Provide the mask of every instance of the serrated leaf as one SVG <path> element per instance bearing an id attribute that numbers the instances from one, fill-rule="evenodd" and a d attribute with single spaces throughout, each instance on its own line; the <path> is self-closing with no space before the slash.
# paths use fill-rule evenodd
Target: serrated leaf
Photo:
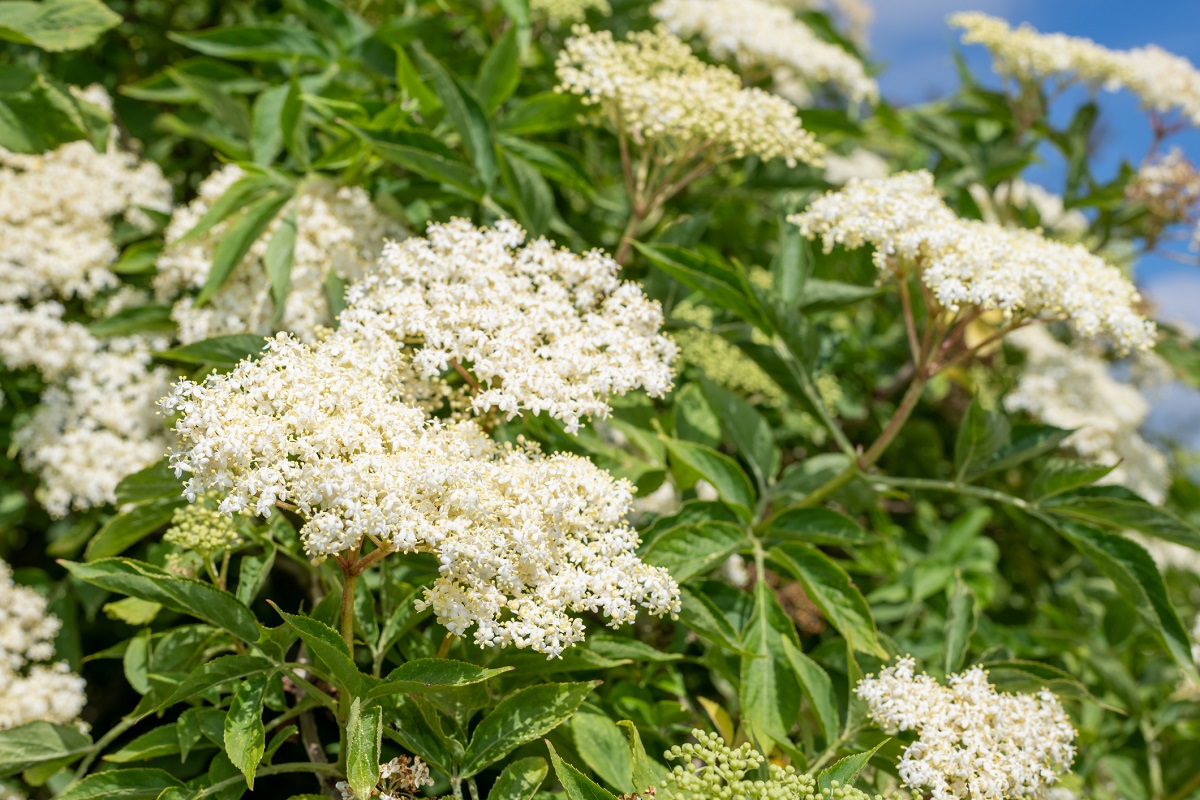
<path id="1" fill-rule="evenodd" d="M 195 298 L 194 305 L 200 307 L 218 292 L 247 254 L 252 246 L 276 217 L 281 209 L 292 197 L 292 191 L 273 191 L 252 204 L 234 220 L 222 234 L 213 252 L 212 259 L 204 285 Z"/>
<path id="2" fill-rule="evenodd" d="M 692 525 L 680 525 L 657 537 L 643 554 L 643 561 L 652 565 L 666 568 L 677 581 L 681 583 L 697 575 L 706 573 L 720 564 L 730 555 L 747 545 L 748 541 L 743 530 L 727 523 L 712 522 Z"/>
<path id="3" fill-rule="evenodd" d="M 660 787 L 670 773 L 668 769 L 660 763 L 648 757 L 637 727 L 631 720 L 623 720 L 618 722 L 618 726 L 625 729 L 628 739 L 632 765 L 632 777 L 634 784 L 638 791 L 645 792 L 648 787 Z"/>
<path id="4" fill-rule="evenodd" d="M 231 594 L 206 583 L 173 575 L 153 565 L 129 559 L 110 558 L 84 564 L 64 561 L 59 562 L 78 579 L 111 591 L 158 603 L 169 609 L 195 617 L 227 631 L 247 642 L 255 642 L 259 636 L 258 624 L 252 612 Z"/>
<path id="5" fill-rule="evenodd" d="M 373 705 L 363 709 L 359 698 L 355 698 L 351 704 L 346 726 L 346 772 L 347 780 L 357 797 L 370 797 L 379 779 L 380 771 L 380 751 L 383 725 L 381 707 Z"/>
<path id="6" fill-rule="evenodd" d="M 700 384 L 705 397 L 716 413 L 723 430 L 749 465 L 760 491 L 764 491 L 774 479 L 780 464 L 780 453 L 770 426 L 760 413 L 744 399 L 706 378 L 701 378 Z"/>
<path id="7" fill-rule="evenodd" d="M 1038 457 L 1055 449 L 1070 435 L 1072 431 L 1046 425 L 1025 424 L 1013 426 L 1008 440 L 1000 449 L 984 462 L 975 464 L 964 476 L 967 480 L 973 480 L 986 474 L 1015 466 Z"/>
<path id="8" fill-rule="evenodd" d="M 764 331 L 770 331 L 771 327 L 764 316 L 747 277 L 732 264 L 718 257 L 671 245 L 649 245 L 634 241 L 634 247 L 660 269 L 683 284 L 702 293 L 715 304 L 732 311 L 744 320 Z"/>
<path id="9" fill-rule="evenodd" d="M 508 764 L 500 774 L 489 793 L 487 800 L 532 800 L 548 773 L 548 766 L 545 760 L 539 757 L 527 757 Z"/>
<path id="10" fill-rule="evenodd" d="M 506 698 L 477 725 L 462 760 L 461 777 L 470 777 L 503 758 L 520 745 L 544 735 L 569 719 L 586 697 L 599 684 L 592 682 L 578 683 L 544 684 L 522 689 Z"/>
<path id="11" fill-rule="evenodd" d="M 338 688 L 350 696 L 359 696 L 362 682 L 362 675 L 352 659 L 350 651 L 341 635 L 320 621 L 306 616 L 289 614 L 271 603 L 287 624 L 295 631 L 308 647 L 311 656 L 325 665 Z"/>
<path id="12" fill-rule="evenodd" d="M 186 505 L 186 500 L 178 499 L 153 501 L 136 505 L 128 511 L 111 517 L 97 532 L 89 542 L 85 552 L 86 561 L 92 561 L 118 555 L 139 542 L 151 533 L 169 523 L 175 510 Z"/>
<path id="13" fill-rule="evenodd" d="M 802 690 L 820 726 L 827 745 L 837 740 L 840 723 L 839 713 L 834 703 L 835 695 L 830 677 L 822 667 L 799 649 L 791 640 L 784 638 L 782 644 L 784 651 Z"/>
<path id="14" fill-rule="evenodd" d="M 845 757 L 821 772 L 817 775 L 818 788 L 823 792 L 832 789 L 835 781 L 841 786 L 852 786 L 853 782 L 861 771 L 880 748 L 890 740 L 885 739 L 868 751 Z"/>
<path id="15" fill-rule="evenodd" d="M 615 723 L 607 715 L 585 706 L 571 718 L 570 725 L 577 751 L 590 769 L 609 785 L 624 793 L 634 792 L 632 777 L 632 762 L 625 737 Z"/>
<path id="16" fill-rule="evenodd" d="M 1150 536 L 1200 550 L 1200 530 L 1196 526 L 1166 509 L 1151 504 L 1132 491 L 1122 486 L 1086 486 L 1059 494 L 1041 503 L 1042 508 L 1057 516 L 1091 524 L 1122 530 L 1133 529 Z"/>
<path id="17" fill-rule="evenodd" d="M 707 641 L 738 653 L 743 653 L 740 635 L 719 607 L 701 591 L 681 585 L 680 590 L 681 605 L 680 620 L 685 627 Z"/>
<path id="18" fill-rule="evenodd" d="M 769 541 L 795 541 L 813 545 L 848 546 L 869 544 L 873 539 L 853 518 L 839 512 L 822 508 L 796 507 L 785 509 L 769 519 L 763 526 L 764 534 Z"/>
<path id="19" fill-rule="evenodd" d="M 972 471 L 988 461 L 1001 449 L 1008 440 L 1010 431 L 1009 423 L 1003 415 L 984 409 L 977 399 L 973 399 L 961 423 L 955 446 L 955 464 L 960 481 L 965 479 Z"/>
<path id="20" fill-rule="evenodd" d="M 120 481 L 116 488 L 116 505 L 121 506 L 131 503 L 139 503 L 147 501 L 177 497 L 182 496 L 182 483 L 180 478 L 176 477 L 168 459 L 164 458 L 151 466 L 127 476 Z"/>
<path id="21" fill-rule="evenodd" d="M 464 662 L 437 658 L 426 658 L 409 661 L 393 670 L 384 682 L 372 688 L 367 694 L 367 698 L 382 697 L 391 694 L 402 694 L 421 693 L 478 684 L 511 670 L 511 667 L 485 668 Z"/>
<path id="22" fill-rule="evenodd" d="M 618 800 L 613 794 L 598 785 L 573 766 L 562 761 L 551 743 L 547 740 L 546 744 L 557 776 L 569 800 Z"/>
<path id="23" fill-rule="evenodd" d="M 14 775 L 42 764 L 72 760 L 84 754 L 92 745 L 92 738 L 75 726 L 61 726 L 42 721 L 37 721 L 0 732 L 0 778 Z"/>
<path id="24" fill-rule="evenodd" d="M 1116 466 L 1090 465 L 1076 460 L 1062 459 L 1050 459 L 1042 467 L 1035 479 L 1031 491 L 1033 497 L 1040 501 L 1077 488 L 1095 483 L 1113 470 Z"/>
<path id="25" fill-rule="evenodd" d="M 205 692 L 211 688 L 259 674 L 274 672 L 275 666 L 271 660 L 260 656 L 244 655 L 226 655 L 207 662 L 191 673 L 163 699 L 155 704 L 148 713 L 159 711 Z"/>
<path id="26" fill-rule="evenodd" d="M 153 729 L 139 736 L 115 752 L 105 755 L 102 760 L 112 763 L 133 763 L 152 759 L 181 752 L 176 723 L 170 723 Z"/>
<path id="27" fill-rule="evenodd" d="M 755 504 L 755 493 L 750 480 L 734 460 L 706 446 L 690 442 L 664 437 L 663 441 L 673 462 L 679 462 L 705 479 L 713 486 L 721 500 L 731 506 L 747 521 L 752 517 Z"/>
<path id="28" fill-rule="evenodd" d="M 762 748 L 770 750 L 773 743 L 786 742 L 788 732 L 799 710 L 800 698 L 799 687 L 789 666 L 782 644 L 786 632 L 794 631 L 793 624 L 780 607 L 774 594 L 765 581 L 759 581 L 754 587 L 754 610 L 742 637 L 742 645 L 747 654 L 740 660 L 739 699 L 744 720 L 751 726 L 753 736 Z"/>
<path id="29" fill-rule="evenodd" d="M 229 707 L 224 724 L 224 748 L 229 759 L 244 775 L 249 788 L 253 789 L 255 775 L 265 750 L 265 728 L 262 720 L 264 695 L 267 679 L 264 674 L 256 674 L 239 683 Z"/>
<path id="30" fill-rule="evenodd" d="M 56 800 L 155 800 L 165 791 L 171 789 L 182 789 L 184 784 L 176 778 L 163 770 L 140 768 L 133 769 L 112 769 L 87 776 L 64 792 L 56 795 Z"/>
<path id="31" fill-rule="evenodd" d="M 887 659 L 889 653 L 879 644 L 875 624 L 869 606 L 846 572 L 826 555 L 813 547 L 797 543 L 786 543 L 770 549 L 771 558 L 789 575 L 798 581 L 814 604 L 855 650 Z"/>
<path id="32" fill-rule="evenodd" d="M 417 49 L 417 56 L 424 69 L 430 73 L 433 88 L 446 111 L 448 117 L 461 138 L 465 149 L 485 187 L 491 187 L 498 174 L 498 165 L 494 150 L 490 123 L 478 99 L 436 59 L 422 49 Z"/>

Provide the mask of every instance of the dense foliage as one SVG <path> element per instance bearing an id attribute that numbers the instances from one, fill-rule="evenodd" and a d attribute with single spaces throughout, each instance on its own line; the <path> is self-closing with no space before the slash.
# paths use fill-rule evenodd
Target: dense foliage
<path id="1" fill-rule="evenodd" d="M 0 4 L 0 632 L 0 797 L 235 799 L 248 792 L 357 798 L 854 798 L 900 792 L 939 798 L 1076 797 L 1185 800 L 1200 797 L 1200 686 L 1192 621 L 1200 608 L 1200 496 L 1184 455 L 1143 435 L 1148 393 L 1176 381 L 1200 383 L 1200 360 L 1189 337 L 1154 320 L 1127 273 L 1135 258 L 1190 236 L 1200 198 L 1200 174 L 1169 139 L 1198 118 L 1200 72 L 1157 47 L 1120 52 L 967 14 L 952 22 L 993 52 L 1001 81 L 963 71 L 954 96 L 902 108 L 878 97 L 858 4 L 744 0 L 414 0 L 374 3 L 43 0 Z M 1145 106 L 1154 146 L 1110 179 L 1091 171 L 1100 90 L 1132 91 Z M 1061 197 L 1021 177 L 1044 160 L 1066 165 Z"/>

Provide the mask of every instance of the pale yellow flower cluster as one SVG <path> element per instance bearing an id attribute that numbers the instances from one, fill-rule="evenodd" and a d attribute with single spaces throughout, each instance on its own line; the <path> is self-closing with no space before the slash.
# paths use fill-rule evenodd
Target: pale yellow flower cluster
<path id="1" fill-rule="evenodd" d="M 703 371 L 709 379 L 731 390 L 753 399 L 760 399 L 766 405 L 772 406 L 781 404 L 787 398 L 782 389 L 762 368 L 734 344 L 711 330 L 714 320 L 714 314 L 711 308 L 702 305 L 679 304 L 672 312 L 672 319 L 682 322 L 692 323 L 695 327 L 681 328 L 672 332 L 672 337 L 678 345 L 681 359 Z"/>
<path id="2" fill-rule="evenodd" d="M 85 323 L 147 301 L 144 293 L 122 286 L 111 268 L 121 253 L 112 233 L 118 219 L 149 232 L 153 224 L 143 209 L 165 213 L 171 206 L 171 188 L 158 168 L 117 147 L 115 141 L 102 153 L 83 140 L 40 155 L 18 155 L 0 149 L 0 362 L 10 369 L 35 368 L 47 384 L 35 412 L 13 435 L 25 468 L 39 477 L 38 499 L 54 517 L 112 502 L 118 481 L 160 458 L 166 445 L 165 431 L 154 413 L 154 402 L 168 387 L 165 370 L 152 366 L 150 352 L 166 345 L 162 337 L 141 335 L 100 338 Z M 68 307 L 83 305 L 80 321 L 68 320 Z M 108 96 L 89 89 L 88 100 L 99 103 Z"/>
<path id="3" fill-rule="evenodd" d="M 951 25 L 964 30 L 963 41 L 969 44 L 982 44 L 992 52 L 996 71 L 1002 75 L 1023 79 L 1038 80 L 1053 77 L 1068 81 L 1075 80 L 1114 91 L 1124 88 L 1138 96 L 1146 108 L 1162 113 L 1177 111 L 1196 125 L 1200 125 L 1200 73 L 1188 60 L 1153 45 L 1129 50 L 1111 50 L 1088 39 L 1057 33 L 1044 35 L 1026 24 L 1013 29 L 1003 20 L 976 11 L 953 14 L 949 19 Z"/>
<path id="4" fill-rule="evenodd" d="M 177 210 L 165 232 L 167 246 L 160 257 L 154 287 L 158 302 L 174 303 L 172 317 L 179 326 L 179 340 L 188 343 L 221 335 L 246 332 L 266 334 L 287 329 L 305 341 L 312 341 L 318 328 L 332 322 L 324 283 L 331 274 L 344 279 L 357 279 L 372 267 L 386 239 L 404 234 L 400 226 L 375 209 L 368 194 L 360 187 L 339 187 L 322 177 L 305 181 L 300 192 L 264 231 L 218 293 L 204 305 L 196 308 L 192 299 L 208 279 L 216 248 L 236 217 L 218 224 L 197 238 L 183 238 L 223 194 L 245 174 L 237 165 L 227 165 L 204 180 L 198 188 L 195 200 Z M 271 293 L 271 283 L 263 260 L 272 239 L 293 209 L 296 216 L 295 248 L 288 295 L 282 311 L 276 308 Z"/>
<path id="5" fill-rule="evenodd" d="M 600 15 L 607 15 L 612 12 L 608 0 L 530 0 L 530 12 L 536 16 L 547 20 L 551 25 L 556 27 L 581 22 L 585 19 L 587 12 L 594 11 Z"/>
<path id="6" fill-rule="evenodd" d="M 614 264 L 597 253 L 577 256 L 541 240 L 520 248 L 525 233 L 511 222 L 480 230 L 459 221 L 429 228 L 428 237 L 389 247 L 379 271 L 353 288 L 339 329 L 311 347 L 283 333 L 270 341 L 262 357 L 200 382 L 179 381 L 162 406 L 177 415 L 178 444 L 171 458 L 189 501 L 210 490 L 221 496 L 220 511 L 269 514 L 276 503 L 288 503 L 306 521 L 300 533 L 308 552 L 316 557 L 356 550 L 366 537 L 385 550 L 431 553 L 440 561 L 440 574 L 419 605 L 432 607 L 440 623 L 459 636 L 472 626 L 480 646 L 518 646 L 556 656 L 585 635 L 577 612 L 599 613 L 616 625 L 633 621 L 640 607 L 661 615 L 679 610 L 678 587 L 665 570 L 645 565 L 637 558 L 638 535 L 624 522 L 632 503 L 632 487 L 573 453 L 544 456 L 530 444 L 498 444 L 472 418 L 445 420 L 427 414 L 428 399 L 445 396 L 440 373 L 460 357 L 482 383 L 480 409 L 547 411 L 575 425 L 581 413 L 603 414 L 607 395 L 640 386 L 666 391 L 673 346 L 657 332 L 662 312 L 633 285 L 616 281 Z"/>
<path id="7" fill-rule="evenodd" d="M 701 38 L 712 55 L 718 58 L 735 58 L 742 71 L 762 69 L 773 75 L 773 91 L 799 104 L 806 104 L 813 99 L 809 84 L 831 84 L 853 103 L 877 101 L 878 85 L 867 75 L 863 62 L 843 48 L 818 38 L 791 10 L 766 0 L 660 0 L 650 10 L 676 36 Z"/>
<path id="8" fill-rule="evenodd" d="M 197 552 L 205 556 L 237 545 L 241 541 L 234 522 L 230 516 L 204 506 L 199 503 L 193 503 L 173 511 L 171 526 L 162 537 L 164 541 L 181 549 Z"/>
<path id="9" fill-rule="evenodd" d="M 709 65 L 697 58 L 685 43 L 661 26 L 653 31 L 631 33 L 626 42 L 616 42 L 609 31 L 593 31 L 577 25 L 555 64 L 560 82 L 559 90 L 581 96 L 586 104 L 598 105 L 619 132 L 626 132 L 639 144 L 662 143 L 667 152 L 702 155 L 713 161 L 754 155 L 764 159 L 782 158 L 790 165 L 819 162 L 824 149 L 803 126 L 792 103 L 756 88 L 744 88 L 738 75 L 726 68 Z"/>
<path id="10" fill-rule="evenodd" d="M 1118 381 L 1111 375 L 1109 362 L 1085 349 L 1060 343 L 1040 326 L 1015 331 L 1008 340 L 1025 353 L 1026 362 L 1016 387 L 1005 397 L 1004 404 L 1009 411 L 1024 410 L 1047 424 L 1077 431 L 1064 442 L 1086 460 L 1115 468 L 1099 482 L 1126 486 L 1156 505 L 1164 502 L 1171 480 L 1169 464 L 1165 455 L 1142 437 L 1139 431 L 1149 412 L 1148 402 L 1135 387 Z"/>
<path id="11" fill-rule="evenodd" d="M 857 684 L 856 695 L 867 703 L 871 719 L 888 731 L 917 731 L 918 739 L 907 747 L 898 765 L 899 776 L 909 788 L 925 791 L 935 800 L 1000 800 L 1040 798 L 1073 764 L 1075 731 L 1058 699 L 1045 688 L 1035 695 L 1000 693 L 989 684 L 986 670 L 978 667 L 948 677 L 946 687 L 924 673 L 917 674 L 915 660 L 908 656 Z"/>
<path id="12" fill-rule="evenodd" d="M 880 180 L 853 180 L 842 189 L 817 198 L 805 211 L 789 218 L 809 238 L 821 238 L 827 252 L 837 245 L 853 249 L 870 244 L 875 262 L 880 269 L 905 274 L 915 269 L 940 305 L 955 312 L 965 306 L 1002 311 L 1007 315 L 1066 319 L 1081 337 L 1108 337 L 1121 351 L 1146 349 L 1153 344 L 1156 327 L 1137 310 L 1141 298 L 1135 286 L 1120 270 L 1080 246 L 1051 241 L 1038 232 L 959 218 L 942 200 L 928 171 L 899 173 Z"/>
<path id="13" fill-rule="evenodd" d="M 77 722 L 85 702 L 83 679 L 72 673 L 65 662 L 47 664 L 55 655 L 54 640 L 61 627 L 61 620 L 48 612 L 46 598 L 32 589 L 14 583 L 11 568 L 6 562 L 0 560 L 0 731 L 40 720 L 60 724 Z"/>
<path id="14" fill-rule="evenodd" d="M 477 414 L 496 409 L 510 419 L 523 412 L 544 413 L 563 422 L 568 431 L 575 432 L 584 417 L 607 417 L 609 397 L 640 389 L 658 398 L 672 387 L 671 365 L 676 345 L 660 333 L 663 320 L 660 304 L 647 298 L 637 284 L 618 280 L 619 265 L 597 249 L 579 256 L 542 238 L 526 243 L 524 230 L 507 219 L 483 230 L 462 219 L 430 226 L 425 236 L 387 244 L 377 271 L 349 289 L 338 335 L 368 342 L 398 338 L 415 340 L 412 364 L 423 377 L 433 378 L 457 365 L 466 366 L 482 386 L 471 401 Z"/>

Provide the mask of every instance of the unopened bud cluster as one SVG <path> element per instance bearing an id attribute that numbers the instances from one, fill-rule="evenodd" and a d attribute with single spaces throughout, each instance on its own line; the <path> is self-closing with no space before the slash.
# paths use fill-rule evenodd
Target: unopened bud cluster
<path id="1" fill-rule="evenodd" d="M 172 517 L 171 526 L 164 535 L 164 541 L 181 549 L 195 552 L 205 556 L 235 546 L 240 540 L 233 518 L 214 509 L 208 508 L 198 503 L 193 503 L 175 510 Z"/>

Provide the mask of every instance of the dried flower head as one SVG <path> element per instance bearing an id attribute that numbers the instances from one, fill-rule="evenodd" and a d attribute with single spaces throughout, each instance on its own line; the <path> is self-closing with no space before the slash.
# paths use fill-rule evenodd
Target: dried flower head
<path id="1" fill-rule="evenodd" d="M 460 636 L 473 624 L 478 645 L 527 647 L 553 656 L 584 637 L 583 624 L 569 614 L 590 611 L 607 616 L 614 626 L 634 620 L 639 606 L 661 615 L 679 609 L 678 588 L 665 570 L 644 565 L 635 554 L 639 537 L 623 522 L 632 502 L 632 485 L 616 480 L 584 458 L 569 454 L 544 456 L 531 446 L 496 444 L 471 421 L 446 423 L 428 418 L 413 399 L 415 380 L 402 351 L 333 337 L 312 349 L 280 333 L 259 360 L 244 362 L 228 375 L 211 375 L 202 383 L 180 381 L 163 406 L 179 415 L 175 428 L 179 441 L 171 459 L 177 474 L 189 473 L 185 491 L 190 500 L 207 490 L 220 493 L 223 513 L 251 510 L 263 516 L 278 502 L 288 502 L 306 521 L 300 533 L 310 555 L 330 555 L 355 549 L 368 537 L 387 550 L 432 553 L 441 564 L 438 578 L 419 605 L 432 607 L 440 623 Z"/>
<path id="2" fill-rule="evenodd" d="M 935 800 L 1008 800 L 1012 798 L 1039 798 L 1071 766 L 1076 752 L 1072 743 L 1076 733 L 1057 698 L 1045 688 L 1035 695 L 1000 693 L 989 684 L 986 671 L 981 666 L 948 677 L 946 687 L 924 673 L 916 674 L 915 660 L 905 656 L 876 676 L 870 676 L 859 682 L 855 693 L 867 703 L 872 720 L 889 731 L 915 731 L 919 737 L 907 747 L 898 765 L 899 775 L 908 787 L 928 792 Z"/>
<path id="3" fill-rule="evenodd" d="M 863 63 L 851 53 L 839 46 L 821 39 L 789 9 L 767 0 L 660 0 L 650 10 L 676 36 L 701 38 L 712 55 L 718 58 L 735 58 L 741 71 L 763 70 L 773 76 L 773 91 L 798 103 L 807 103 L 811 98 L 810 84 L 831 84 L 853 103 L 878 100 L 878 85 L 867 74 Z"/>
<path id="4" fill-rule="evenodd" d="M 646 145 L 660 144 L 666 153 L 704 153 L 712 162 L 754 155 L 764 159 L 782 158 L 790 165 L 798 163 L 818 164 L 824 149 L 802 125 L 793 104 L 756 88 L 744 88 L 738 75 L 727 69 L 706 64 L 697 58 L 687 45 L 661 26 L 653 31 L 631 33 L 626 42 L 616 42 L 609 31 L 591 31 L 585 26 L 577 26 L 558 58 L 556 67 L 560 83 L 559 90 L 581 96 L 586 104 L 598 105 L 619 132 L 628 132 L 636 142 Z"/>
<path id="5" fill-rule="evenodd" d="M 1118 269 L 1081 247 L 1052 241 L 1037 232 L 958 218 L 945 204 L 934 187 L 932 174 L 921 171 L 896 174 L 880 180 L 852 180 L 845 188 L 818 198 L 802 213 L 789 218 L 808 238 L 821 238 L 827 252 L 837 245 L 853 249 L 871 244 L 874 261 L 881 270 L 906 274 L 915 269 L 940 305 L 954 312 L 965 306 L 1004 311 L 1005 315 L 1067 319 L 1078 334 L 1087 338 L 1108 337 L 1121 351 L 1150 348 L 1157 328 L 1136 309 L 1141 298 L 1134 284 Z"/>
<path id="6" fill-rule="evenodd" d="M 660 333 L 662 314 L 659 304 L 648 299 L 636 284 L 618 280 L 619 265 L 599 251 L 578 255 L 542 239 L 526 243 L 524 232 L 514 222 L 500 221 L 493 228 L 478 229 L 463 219 L 430 226 L 425 236 L 387 245 L 378 270 L 350 288 L 337 336 L 365 343 L 415 339 L 412 365 L 422 376 L 433 378 L 457 365 L 468 368 L 482 388 L 471 401 L 478 414 L 495 408 L 510 418 L 522 412 L 547 413 L 575 432 L 584 416 L 606 417 L 609 398 L 638 388 L 659 397 L 670 389 L 675 345 Z"/>
<path id="7" fill-rule="evenodd" d="M 344 279 L 357 279 L 371 269 L 387 238 L 402 235 L 401 227 L 375 209 L 368 194 L 360 187 L 340 187 L 325 179 L 307 179 L 297 196 L 275 218 L 253 244 L 220 291 L 201 307 L 194 306 L 193 297 L 207 282 L 217 246 L 237 217 L 228 218 L 197 237 L 184 238 L 219 198 L 245 174 L 237 165 L 227 165 L 204 180 L 198 188 L 196 199 L 177 210 L 165 232 L 167 246 L 160 257 L 154 287 L 159 302 L 175 304 L 171 315 L 179 327 L 179 338 L 186 343 L 220 335 L 251 332 L 267 335 L 281 329 L 290 331 L 304 341 L 312 341 L 319 327 L 332 322 L 324 283 L 332 275 Z M 289 294 L 282 310 L 276 307 L 264 258 L 273 237 L 294 211 L 296 231 Z"/>
<path id="8" fill-rule="evenodd" d="M 0 730 L 5 730 L 39 720 L 60 724 L 76 723 L 85 703 L 83 679 L 71 672 L 65 662 L 46 664 L 54 655 L 54 640 L 61 626 L 60 619 L 47 612 L 47 599 L 32 589 L 14 583 L 11 569 L 7 563 L 0 561 Z"/>

